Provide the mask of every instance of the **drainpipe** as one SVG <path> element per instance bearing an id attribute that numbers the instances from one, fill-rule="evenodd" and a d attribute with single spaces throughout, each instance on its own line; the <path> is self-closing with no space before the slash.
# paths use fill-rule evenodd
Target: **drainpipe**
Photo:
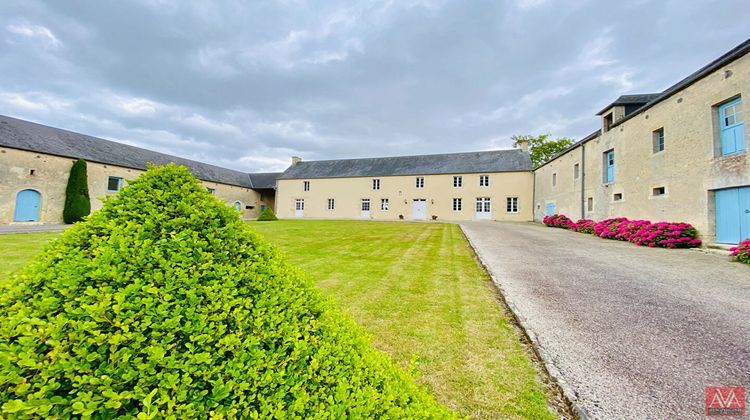
<path id="1" fill-rule="evenodd" d="M 585 219 L 586 211 L 585 183 L 585 145 L 583 142 L 581 145 L 581 170 L 580 174 L 581 184 L 581 219 Z"/>
<path id="2" fill-rule="evenodd" d="M 536 223 L 536 168 L 531 171 L 532 175 L 532 204 L 531 202 L 532 210 L 532 221 Z"/>

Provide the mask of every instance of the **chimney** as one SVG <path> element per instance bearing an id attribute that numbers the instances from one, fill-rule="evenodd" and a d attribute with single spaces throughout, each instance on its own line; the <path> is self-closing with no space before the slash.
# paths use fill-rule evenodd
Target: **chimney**
<path id="1" fill-rule="evenodd" d="M 519 140 L 517 146 L 517 147 L 521 149 L 522 151 L 527 152 L 529 151 L 529 142 L 526 140 Z"/>
<path id="2" fill-rule="evenodd" d="M 300 157 L 296 156 L 292 156 L 292 166 L 293 166 L 297 164 L 303 160 Z"/>

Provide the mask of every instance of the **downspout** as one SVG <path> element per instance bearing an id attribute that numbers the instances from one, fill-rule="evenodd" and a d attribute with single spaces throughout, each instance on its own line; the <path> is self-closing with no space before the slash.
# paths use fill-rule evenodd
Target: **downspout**
<path id="1" fill-rule="evenodd" d="M 536 169 L 532 169 L 531 174 L 532 172 L 532 221 L 536 223 Z"/>
<path id="2" fill-rule="evenodd" d="M 585 173 L 586 175 L 585 166 L 585 143 L 581 143 L 581 177 L 580 175 L 581 183 L 581 219 L 585 219 L 586 213 L 586 208 L 585 185 Z"/>

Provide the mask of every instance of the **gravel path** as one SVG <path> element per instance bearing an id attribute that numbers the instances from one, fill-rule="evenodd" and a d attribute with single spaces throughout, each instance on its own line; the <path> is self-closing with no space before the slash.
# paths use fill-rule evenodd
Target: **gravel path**
<path id="1" fill-rule="evenodd" d="M 652 249 L 528 223 L 466 222 L 461 226 L 530 334 L 535 337 L 542 352 L 558 371 L 564 386 L 576 393 L 577 403 L 591 418 L 703 418 L 705 414 L 705 387 L 715 385 L 741 385 L 750 391 L 750 267 L 729 261 L 727 257 L 694 250 Z"/>

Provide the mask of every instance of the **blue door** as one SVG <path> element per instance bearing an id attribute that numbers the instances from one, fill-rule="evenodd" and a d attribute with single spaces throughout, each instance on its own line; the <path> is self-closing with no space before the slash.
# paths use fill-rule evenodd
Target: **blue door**
<path id="1" fill-rule="evenodd" d="M 242 211 L 241 203 L 238 201 L 237 200 L 234 204 L 234 206 L 237 212 L 241 213 Z"/>
<path id="2" fill-rule="evenodd" d="M 745 239 L 750 238 L 750 187 L 744 187 L 742 188 L 733 188 L 716 191 L 716 241 L 719 243 L 735 244 Z"/>
<path id="3" fill-rule="evenodd" d="M 39 215 L 41 196 L 39 192 L 29 189 L 19 191 L 16 197 L 16 204 L 14 214 L 14 222 L 27 222 L 31 221 L 34 222 L 39 221 Z"/>
<path id="4" fill-rule="evenodd" d="M 555 214 L 555 204 L 553 203 L 548 203 L 546 206 L 546 214 L 547 216 L 551 216 Z"/>
<path id="5" fill-rule="evenodd" d="M 730 154 L 740 152 L 745 150 L 744 124 L 741 111 L 742 104 L 741 97 L 719 106 L 719 113 L 720 125 L 721 147 L 722 155 Z"/>

